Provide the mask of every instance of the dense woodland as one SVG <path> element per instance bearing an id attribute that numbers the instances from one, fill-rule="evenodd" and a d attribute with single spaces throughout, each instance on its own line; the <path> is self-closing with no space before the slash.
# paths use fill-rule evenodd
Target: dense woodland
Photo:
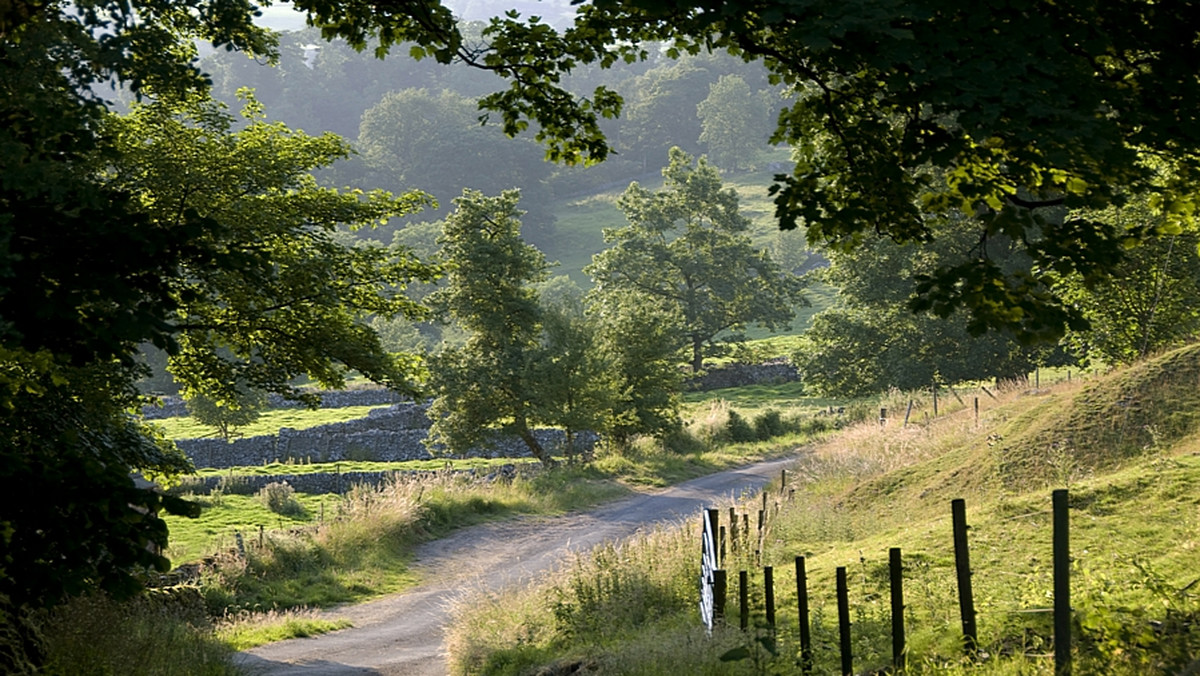
<path id="1" fill-rule="evenodd" d="M 1017 377 L 1038 365 L 1129 362 L 1193 338 L 1199 326 L 1196 184 L 1200 169 L 1200 84 L 1191 66 L 1200 47 L 1188 3 L 1074 7 L 1033 15 L 1015 6 L 794 6 L 769 2 L 750 10 L 709 9 L 671 2 L 589 4 L 551 24 L 516 15 L 463 23 L 438 2 L 418 2 L 402 13 L 320 0 L 295 3 L 314 28 L 277 34 L 258 27 L 247 5 L 207 0 L 157 0 L 133 3 L 10 3 L 0 10 L 0 242 L 0 417 L 5 495 L 0 501 L 0 606 L 6 622 L 5 667 L 24 668 L 41 659 L 30 613 L 93 589 L 132 595 L 147 569 L 168 567 L 161 511 L 195 513 L 195 504 L 136 487 L 130 472 L 164 480 L 189 470 L 187 458 L 136 416 L 147 390 L 172 390 L 232 413 L 252 409 L 267 391 L 315 404 L 309 384 L 337 388 L 358 377 L 434 402 L 434 439 L 456 453 L 499 427 L 526 440 L 534 456 L 551 466 L 555 456 L 529 433 L 539 425 L 600 432 L 616 454 L 679 429 L 680 383 L 753 329 L 804 333 L 790 356 L 811 392 L 849 396 L 968 380 Z M 581 284 L 554 274 L 551 263 L 576 247 L 576 225 L 559 219 L 565 204 L 606 194 L 613 209 Z M 730 183 L 761 173 L 772 203 L 771 227 L 804 232 L 807 249 L 768 240 Z M 806 327 L 792 322 L 817 283 L 835 294 Z M 956 30 L 963 23 L 989 27 L 984 38 Z M 72 496 L 37 509 L 42 494 Z"/>

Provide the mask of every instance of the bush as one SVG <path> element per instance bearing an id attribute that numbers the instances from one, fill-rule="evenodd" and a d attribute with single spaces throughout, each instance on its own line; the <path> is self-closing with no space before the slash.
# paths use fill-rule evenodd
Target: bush
<path id="1" fill-rule="evenodd" d="M 771 409 L 756 416 L 753 422 L 754 433 L 756 438 L 761 441 L 765 441 L 775 437 L 781 436 L 788 432 L 787 425 L 785 424 L 779 411 Z"/>
<path id="2" fill-rule="evenodd" d="M 257 496 L 269 510 L 275 513 L 287 516 L 301 516 L 304 512 L 304 508 L 296 499 L 294 490 L 287 482 L 273 482 L 265 486 L 258 492 Z"/>
<path id="3" fill-rule="evenodd" d="M 728 413 L 728 417 L 725 426 L 725 434 L 730 441 L 735 442 L 749 442 L 757 439 L 756 432 L 746 420 L 734 410 L 730 409 Z"/>

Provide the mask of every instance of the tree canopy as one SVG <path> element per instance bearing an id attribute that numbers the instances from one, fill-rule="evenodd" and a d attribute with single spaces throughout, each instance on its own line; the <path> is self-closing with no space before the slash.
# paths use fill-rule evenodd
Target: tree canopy
<path id="1" fill-rule="evenodd" d="M 718 173 L 703 157 L 693 165 L 693 159 L 677 148 L 672 149 L 669 167 L 663 170 L 664 189 L 653 193 L 634 182 L 617 201 L 629 225 L 605 231 L 605 239 L 614 246 L 597 254 L 585 270 L 595 279 L 597 296 L 613 292 L 630 293 L 653 299 L 656 304 L 669 308 L 662 321 L 674 322 L 685 341 L 694 372 L 701 370 L 705 347 L 725 331 L 738 331 L 754 323 L 773 330 L 787 325 L 794 316 L 794 306 L 802 301 L 800 280 L 780 270 L 767 253 L 754 247 L 747 232 L 750 221 L 739 213 L 737 192 L 724 187 Z"/>
<path id="2" fill-rule="evenodd" d="M 541 252 L 521 240 L 517 191 L 508 191 L 495 198 L 468 189 L 456 202 L 456 211 L 444 222 L 441 257 L 448 263 L 446 285 L 432 296 L 431 301 L 456 321 L 469 333 L 464 347 L 445 349 L 433 359 L 431 385 L 436 397 L 429 412 L 433 423 L 429 440 L 459 454 L 490 441 L 493 427 L 523 439 L 534 457 L 549 464 L 550 456 L 531 431 L 543 416 L 537 378 L 542 315 L 532 284 L 545 279 L 547 264 Z"/>
<path id="3" fill-rule="evenodd" d="M 600 161 L 610 153 L 599 120 L 621 113 L 622 99 L 603 84 L 582 97 L 564 90 L 563 76 L 582 65 L 644 60 L 662 43 L 672 55 L 718 49 L 763 62 L 776 81 L 791 86 L 796 98 L 780 117 L 774 138 L 796 147 L 796 168 L 773 186 L 781 228 L 804 224 L 810 241 L 851 249 L 872 233 L 917 243 L 935 236 L 928 219 L 961 211 L 973 219 L 981 240 L 1002 234 L 1030 253 L 1030 269 L 1006 272 L 982 255 L 922 277 L 914 307 L 944 316 L 961 307 L 971 311 L 970 331 L 1005 328 L 1026 340 L 1052 338 L 1085 323 L 1081 314 L 1048 288 L 1053 274 L 1078 274 L 1090 282 L 1102 278 L 1123 255 L 1126 242 L 1140 236 L 1082 217 L 1056 218 L 1046 207 L 1102 207 L 1123 202 L 1123 189 L 1147 195 L 1171 232 L 1192 221 L 1200 162 L 1200 80 L 1192 65 L 1200 59 L 1200 42 L 1190 2 L 1097 4 L 1075 0 L 1044 5 L 989 1 L 965 4 L 946 0 L 895 3 L 762 0 L 750 3 L 597 0 L 579 6 L 574 23 L 563 31 L 513 13 L 493 19 L 477 40 L 465 40 L 448 8 L 433 0 L 407 4 L 401 12 L 381 4 L 348 4 L 332 0 L 301 0 L 295 4 L 329 37 L 342 36 L 361 48 L 372 38 L 380 54 L 400 45 L 444 63 L 464 62 L 508 78 L 508 87 L 480 100 L 482 108 L 499 115 L 510 134 L 534 125 L 551 158 L 572 161 Z M 1149 156 L 1171 165 L 1165 174 L 1148 167 Z"/>
<path id="4" fill-rule="evenodd" d="M 807 385 L 815 391 L 832 396 L 863 396 L 893 388 L 912 390 L 939 384 L 991 378 L 1009 379 L 1022 377 L 1038 364 L 1047 348 L 1025 347 L 1000 331 L 971 336 L 967 317 L 960 315 L 941 318 L 926 312 L 912 313 L 907 306 L 915 290 L 914 278 L 942 266 L 953 265 L 968 256 L 977 235 L 968 218 L 954 218 L 937 224 L 937 240 L 924 245 L 873 240 L 852 251 L 824 251 L 830 265 L 807 274 L 838 289 L 835 305 L 815 315 L 798 351 L 791 357 Z M 1028 267 L 1030 259 L 1020 247 L 1000 236 L 987 241 L 986 256 L 1004 270 Z"/>

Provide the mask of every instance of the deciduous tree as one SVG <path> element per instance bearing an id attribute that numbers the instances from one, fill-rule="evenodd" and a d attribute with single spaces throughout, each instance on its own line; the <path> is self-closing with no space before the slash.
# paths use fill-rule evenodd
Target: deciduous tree
<path id="1" fill-rule="evenodd" d="M 718 172 L 702 158 L 696 163 L 679 149 L 672 149 L 670 165 L 664 170 L 665 188 L 654 194 L 634 182 L 617 202 L 628 220 L 628 226 L 605 231 L 605 239 L 614 246 L 596 255 L 586 270 L 593 277 L 598 295 L 615 292 L 640 294 L 672 309 L 663 321 L 674 319 L 685 343 L 677 346 L 688 350 L 694 372 L 702 368 L 705 347 L 725 331 L 738 331 L 752 323 L 772 329 L 786 326 L 794 316 L 794 306 L 802 301 L 800 280 L 780 271 L 765 251 L 754 248 L 747 233 L 749 221 L 739 213 L 737 192 L 723 186 Z"/>
<path id="2" fill-rule="evenodd" d="M 425 199 L 418 192 L 396 197 L 381 191 L 366 194 L 320 187 L 310 173 L 348 155 L 347 143 L 332 133 L 314 137 L 265 120 L 261 107 L 247 94 L 239 130 L 220 104 L 197 97 L 135 105 L 129 115 L 110 118 L 107 129 L 118 153 L 107 169 L 108 185 L 132 195 L 151 224 L 168 232 L 180 227 L 180 215 L 193 214 L 214 226 L 196 240 L 236 261 L 237 265 L 213 269 L 205 258 L 184 258 L 169 284 L 179 310 L 167 318 L 178 346 L 169 359 L 169 368 L 187 397 L 201 393 L 231 404 L 238 401 L 244 387 L 304 398 L 291 382 L 305 375 L 330 388 L 340 387 L 351 370 L 402 392 L 415 392 L 416 362 L 410 357 L 386 352 L 368 323 L 371 317 L 423 318 L 425 310 L 402 293 L 409 282 L 433 280 L 436 272 L 403 249 L 368 243 L 354 245 L 337 237 L 338 228 L 366 228 L 418 209 Z"/>
<path id="3" fill-rule="evenodd" d="M 430 302 L 442 309 L 469 333 L 462 348 L 447 348 L 432 360 L 430 385 L 436 396 L 429 413 L 433 423 L 429 440 L 457 453 L 490 442 L 496 429 L 520 438 L 538 460 L 549 465 L 551 457 L 531 431 L 544 415 L 538 381 L 542 316 L 532 284 L 545 279 L 547 264 L 542 253 L 521 240 L 517 191 L 507 191 L 494 198 L 467 189 L 444 224 L 441 256 L 448 265 L 445 287 L 434 294 Z"/>
<path id="4" fill-rule="evenodd" d="M 707 147 L 709 158 L 719 167 L 735 171 L 752 163 L 759 153 L 767 147 L 767 141 L 771 134 L 769 119 L 771 111 L 771 98 L 768 92 L 753 93 L 743 78 L 735 74 L 723 76 L 709 87 L 709 95 L 697 105 L 697 113 L 703 129 L 698 140 Z"/>
<path id="5" fill-rule="evenodd" d="M 1162 234 L 1133 249 L 1121 263 L 1113 269 L 1111 278 L 1088 286 L 1079 277 L 1069 276 L 1061 281 L 1064 296 L 1079 308 L 1090 323 L 1090 331 L 1071 333 L 1069 343 L 1084 356 L 1112 364 L 1128 363 L 1195 337 L 1200 330 L 1200 235 L 1190 228 L 1178 234 Z M 1149 206 L 1145 198 L 1135 198 L 1122 208 L 1112 207 L 1091 216 L 1130 231 L 1158 230 L 1163 220 Z"/>

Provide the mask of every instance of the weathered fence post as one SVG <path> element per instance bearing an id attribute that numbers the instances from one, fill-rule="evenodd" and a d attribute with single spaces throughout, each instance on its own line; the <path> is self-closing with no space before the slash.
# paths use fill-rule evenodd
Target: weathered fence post
<path id="1" fill-rule="evenodd" d="M 974 413 L 975 425 L 978 426 L 979 422 L 979 400 L 977 396 L 974 399 Z"/>
<path id="2" fill-rule="evenodd" d="M 804 556 L 796 556 L 795 565 L 798 605 L 798 619 L 801 650 L 801 669 L 803 673 L 810 673 L 812 665 L 812 656 L 807 585 L 806 563 Z"/>
<path id="3" fill-rule="evenodd" d="M 839 633 L 842 672 L 843 676 L 853 676 L 853 667 L 848 596 L 847 571 L 846 567 L 836 567 L 836 586 L 838 609 Z"/>
<path id="4" fill-rule="evenodd" d="M 935 384 L 932 391 L 933 416 L 936 418 L 938 414 L 938 390 Z"/>
<path id="5" fill-rule="evenodd" d="M 726 564 L 726 526 L 719 526 L 719 555 L 718 564 L 720 568 L 724 568 Z"/>
<path id="6" fill-rule="evenodd" d="M 737 516 L 734 507 L 729 507 L 729 518 L 730 524 L 729 528 L 730 542 L 730 549 L 731 553 L 735 553 L 739 550 L 738 543 L 738 537 L 739 537 Z"/>
<path id="7" fill-rule="evenodd" d="M 914 400 L 910 399 L 907 408 L 904 420 L 903 427 L 906 428 L 909 421 L 914 404 Z"/>
<path id="8" fill-rule="evenodd" d="M 763 567 L 764 579 L 764 594 L 766 621 L 770 630 L 774 632 L 775 626 L 775 605 L 773 575 L 773 567 L 769 566 Z"/>
<path id="9" fill-rule="evenodd" d="M 1056 676 L 1068 676 L 1072 673 L 1071 656 L 1071 642 L 1070 568 L 1069 525 L 1069 508 L 1068 491 L 1064 489 L 1054 490 L 1052 495 L 1053 513 L 1053 564 L 1055 671 Z"/>
<path id="10" fill-rule="evenodd" d="M 886 426 L 887 420 L 887 407 L 880 407 L 879 422 L 880 426 Z"/>
<path id="11" fill-rule="evenodd" d="M 786 468 L 781 470 L 781 475 L 780 496 L 783 496 L 786 488 L 787 480 L 787 472 Z"/>
<path id="12" fill-rule="evenodd" d="M 974 655 L 977 647 L 977 631 L 972 589 L 967 536 L 967 526 L 965 514 L 965 500 L 956 498 L 952 503 L 953 534 L 961 620 L 964 639 L 964 647 L 968 655 Z"/>
<path id="13" fill-rule="evenodd" d="M 742 569 L 739 573 L 739 591 L 740 629 L 744 631 L 749 627 L 748 580 L 748 572 Z"/>
<path id="14" fill-rule="evenodd" d="M 896 672 L 903 672 L 905 668 L 905 640 L 902 561 L 900 548 L 890 548 L 889 553 L 889 569 L 890 577 L 893 665 Z"/>
<path id="15" fill-rule="evenodd" d="M 713 582 L 714 604 L 713 608 L 714 624 L 723 623 L 726 613 L 727 589 L 727 572 L 723 569 L 713 570 Z"/>

